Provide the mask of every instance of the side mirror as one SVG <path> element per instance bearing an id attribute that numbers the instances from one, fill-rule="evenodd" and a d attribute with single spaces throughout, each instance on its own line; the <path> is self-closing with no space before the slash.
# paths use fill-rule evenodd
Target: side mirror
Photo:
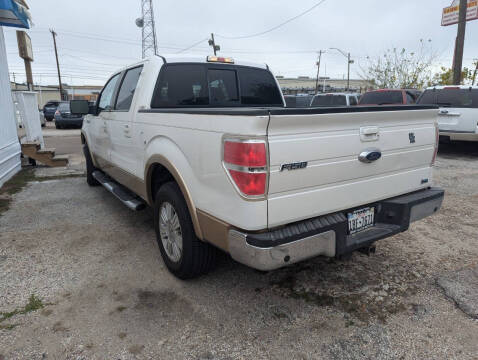
<path id="1" fill-rule="evenodd" d="M 84 115 L 89 114 L 96 115 L 96 107 L 95 105 L 91 105 L 89 101 L 85 100 L 71 100 L 70 103 L 70 108 L 71 114 L 76 115 Z"/>

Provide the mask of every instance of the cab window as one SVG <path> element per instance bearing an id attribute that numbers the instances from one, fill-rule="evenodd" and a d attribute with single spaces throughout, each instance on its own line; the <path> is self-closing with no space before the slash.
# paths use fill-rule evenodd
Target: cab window
<path id="1" fill-rule="evenodd" d="M 105 86 L 102 91 L 98 104 L 98 111 L 100 112 L 104 110 L 111 110 L 113 107 L 113 97 L 116 87 L 118 81 L 120 77 L 120 74 L 117 74 L 111 78 Z"/>
<path id="2" fill-rule="evenodd" d="M 125 111 L 129 111 L 132 103 L 133 98 L 139 79 L 141 73 L 143 68 L 144 67 L 140 66 L 127 71 L 121 84 L 116 103 L 115 110 Z"/>

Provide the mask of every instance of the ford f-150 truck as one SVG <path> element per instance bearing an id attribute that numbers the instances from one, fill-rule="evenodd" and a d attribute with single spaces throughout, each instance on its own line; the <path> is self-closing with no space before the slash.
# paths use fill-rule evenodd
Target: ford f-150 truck
<path id="1" fill-rule="evenodd" d="M 94 106 L 88 106 L 87 101 L 71 101 L 71 112 L 86 115 L 81 134 L 87 168 L 88 185 L 101 184 L 129 207 L 137 211 L 149 205 L 154 211 L 154 224 L 161 254 L 169 270 L 178 277 L 183 279 L 201 275 L 213 267 L 218 248 L 228 253 L 239 262 L 264 272 L 320 255 L 336 257 L 361 249 L 369 249 L 376 241 L 409 229 L 409 224 L 437 212 L 442 205 L 444 190 L 432 187 L 432 170 L 438 146 L 437 106 L 342 107 L 295 109 L 285 108 L 283 95 L 275 78 L 267 65 L 236 62 L 232 58 L 210 57 L 163 57 L 157 56 L 116 72 L 106 84 Z"/>

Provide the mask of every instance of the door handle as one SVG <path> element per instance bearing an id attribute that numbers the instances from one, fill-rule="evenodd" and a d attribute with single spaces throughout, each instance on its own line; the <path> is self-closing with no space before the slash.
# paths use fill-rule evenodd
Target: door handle
<path id="1" fill-rule="evenodd" d="M 124 131 L 125 137 L 129 137 L 127 138 L 131 137 L 130 134 L 130 127 L 127 123 L 125 126 L 124 124 Z"/>
<path id="2" fill-rule="evenodd" d="M 360 137 L 362 141 L 374 141 L 378 140 L 379 136 L 379 127 L 377 126 L 371 126 L 367 127 L 361 127 L 360 130 Z"/>

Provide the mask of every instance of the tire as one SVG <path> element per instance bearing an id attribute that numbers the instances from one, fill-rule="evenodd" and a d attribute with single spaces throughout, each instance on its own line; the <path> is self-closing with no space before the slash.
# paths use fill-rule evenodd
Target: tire
<path id="1" fill-rule="evenodd" d="M 93 173 L 96 169 L 93 164 L 92 158 L 88 148 L 86 144 L 84 145 L 83 146 L 83 151 L 85 156 L 86 164 L 86 172 L 87 182 L 89 186 L 97 186 L 101 184 L 93 177 Z"/>
<path id="2" fill-rule="evenodd" d="M 212 246 L 200 240 L 196 236 L 187 205 L 177 184 L 172 181 L 163 185 L 156 194 L 154 208 L 154 222 L 157 239 L 163 260 L 170 272 L 182 280 L 195 278 L 208 272 L 215 267 L 218 250 Z M 173 210 L 170 223 L 160 219 L 161 212 L 165 211 L 167 216 L 167 211 L 169 207 Z M 175 249 L 180 249 L 177 241 L 179 233 L 183 248 L 179 250 L 179 254 L 174 250 L 174 246 L 168 246 L 168 243 L 176 242 Z M 179 231 L 175 232 L 178 228 L 174 221 L 174 213 L 179 223 Z M 169 228 L 163 225 L 169 223 Z"/>

